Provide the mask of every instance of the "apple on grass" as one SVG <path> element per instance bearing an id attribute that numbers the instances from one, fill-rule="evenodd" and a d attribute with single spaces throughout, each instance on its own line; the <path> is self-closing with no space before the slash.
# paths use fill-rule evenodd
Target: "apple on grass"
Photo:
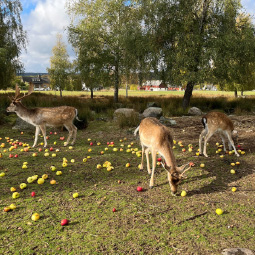
<path id="1" fill-rule="evenodd" d="M 40 216 L 38 213 L 34 213 L 31 218 L 34 222 L 35 221 L 39 220 Z"/>
<path id="2" fill-rule="evenodd" d="M 6 207 L 4 207 L 4 212 L 8 212 L 12 209 L 8 206 Z"/>
<path id="3" fill-rule="evenodd" d="M 20 194 L 18 192 L 14 192 L 12 195 L 13 200 L 14 199 L 19 198 Z"/>
<path id="4" fill-rule="evenodd" d="M 42 178 L 39 178 L 37 181 L 38 184 L 42 184 L 46 181 Z"/>
<path id="5" fill-rule="evenodd" d="M 142 192 L 143 190 L 144 189 L 140 186 L 138 186 L 137 189 L 138 192 Z"/>
<path id="6" fill-rule="evenodd" d="M 79 196 L 79 192 L 78 194 L 77 192 L 73 194 L 73 198 L 77 198 Z"/>
<path id="7" fill-rule="evenodd" d="M 27 187 L 26 183 L 21 183 L 20 185 L 20 189 L 25 189 Z"/>
<path id="8" fill-rule="evenodd" d="M 223 210 L 219 208 L 216 209 L 216 214 L 221 215 L 223 214 Z"/>
<path id="9" fill-rule="evenodd" d="M 50 182 L 50 184 L 54 185 L 55 183 L 56 185 L 56 180 L 52 179 Z"/>
<path id="10" fill-rule="evenodd" d="M 35 192 L 31 192 L 31 196 L 34 197 L 35 197 L 36 193 Z"/>
<path id="11" fill-rule="evenodd" d="M 116 208 L 113 208 L 112 211 L 115 212 L 116 212 Z"/>
<path id="12" fill-rule="evenodd" d="M 181 193 L 182 198 L 183 197 L 187 195 L 187 193 L 184 189 Z"/>
<path id="13" fill-rule="evenodd" d="M 0 177 L 4 177 L 5 175 L 4 171 L 3 173 L 2 171 L 0 174 Z"/>
<path id="14" fill-rule="evenodd" d="M 66 219 L 62 219 L 61 222 L 61 226 L 64 226 L 69 224 L 69 221 Z"/>
<path id="15" fill-rule="evenodd" d="M 15 192 L 16 190 L 16 188 L 15 187 L 11 187 L 10 190 L 11 192 Z"/>

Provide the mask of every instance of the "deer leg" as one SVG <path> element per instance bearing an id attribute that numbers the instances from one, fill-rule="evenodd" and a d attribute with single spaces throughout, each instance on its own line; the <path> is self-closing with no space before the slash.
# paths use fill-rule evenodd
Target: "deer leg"
<path id="1" fill-rule="evenodd" d="M 142 146 L 142 157 L 140 166 L 140 170 L 143 170 L 143 166 L 144 156 L 144 152 L 145 150 L 143 144 Z"/>
<path id="2" fill-rule="evenodd" d="M 220 135 L 223 143 L 224 151 L 226 152 L 225 139 L 223 134 Z"/>
<path id="3" fill-rule="evenodd" d="M 32 147 L 35 147 L 37 143 L 38 139 L 38 136 L 40 131 L 40 127 L 38 126 L 36 126 L 35 136 L 34 143 Z"/>
<path id="4" fill-rule="evenodd" d="M 40 125 L 40 128 L 42 132 L 44 139 L 44 147 L 47 147 L 46 133 L 46 126 L 44 125 Z"/>
<path id="5" fill-rule="evenodd" d="M 149 176 L 151 174 L 150 163 L 149 157 L 149 153 L 150 149 L 148 148 L 146 148 L 145 151 L 147 163 L 147 169 Z"/>
<path id="6" fill-rule="evenodd" d="M 236 150 L 235 145 L 234 147 L 234 143 L 230 134 L 228 133 L 230 132 L 226 132 L 226 134 L 230 143 L 232 146 L 235 152 L 236 156 L 240 157 L 238 156 L 240 156 Z"/>
<path id="7" fill-rule="evenodd" d="M 67 130 L 68 130 L 69 134 L 67 140 L 64 145 L 65 146 L 67 146 L 73 133 L 73 130 L 71 126 L 64 124 L 66 125 L 64 125 Z"/>
<path id="8" fill-rule="evenodd" d="M 150 182 L 150 188 L 153 188 L 154 184 L 154 175 L 156 164 L 156 151 L 152 149 L 151 151 L 152 157 L 152 170 Z"/>
<path id="9" fill-rule="evenodd" d="M 74 145 L 74 144 L 76 140 L 77 132 L 77 128 L 73 123 L 73 140 L 71 144 Z"/>
<path id="10" fill-rule="evenodd" d="M 209 131 L 206 135 L 204 139 L 204 146 L 203 153 L 205 157 L 208 157 L 206 150 L 207 149 L 206 146 L 207 148 L 207 143 L 210 138 L 214 133 Z"/>
<path id="11" fill-rule="evenodd" d="M 202 155 L 202 141 L 204 137 L 207 133 L 207 129 L 203 129 L 200 135 L 199 140 L 199 154 Z"/>

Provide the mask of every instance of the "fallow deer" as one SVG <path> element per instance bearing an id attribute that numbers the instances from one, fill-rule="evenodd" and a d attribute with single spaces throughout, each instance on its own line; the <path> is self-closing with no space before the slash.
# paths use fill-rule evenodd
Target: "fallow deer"
<path id="1" fill-rule="evenodd" d="M 214 133 L 219 132 L 220 135 L 223 142 L 224 150 L 226 153 L 225 138 L 229 139 L 228 140 L 229 150 L 230 150 L 234 149 L 236 156 L 239 156 L 238 152 L 237 152 L 233 142 L 232 135 L 237 133 L 238 132 L 234 130 L 234 126 L 232 121 L 224 113 L 218 112 L 211 112 L 202 117 L 202 123 L 204 127 L 204 128 L 200 135 L 199 140 L 199 148 L 200 156 L 202 153 L 202 140 L 204 137 L 204 142 L 203 153 L 205 157 L 208 157 L 206 150 L 207 143 L 210 138 Z"/>
<path id="2" fill-rule="evenodd" d="M 156 165 L 156 155 L 158 151 L 164 159 L 165 163 L 163 165 L 167 171 L 169 184 L 173 195 L 177 192 L 177 188 L 182 178 L 184 173 L 191 168 L 192 164 L 190 163 L 184 165 L 180 167 L 178 167 L 172 150 L 173 142 L 172 136 L 168 128 L 159 122 L 156 118 L 149 117 L 144 119 L 143 119 L 137 129 L 135 130 L 134 135 L 136 135 L 139 129 L 140 140 L 142 148 L 142 158 L 141 165 L 140 169 L 143 169 L 143 157 L 145 151 L 147 162 L 147 169 L 149 174 L 151 174 L 150 185 L 151 189 L 154 185 L 154 173 Z M 149 157 L 149 151 L 151 152 L 152 158 L 152 171 L 150 170 Z"/>
<path id="3" fill-rule="evenodd" d="M 73 139 L 72 144 L 74 144 L 76 139 L 77 131 L 77 127 L 73 123 L 75 117 L 78 121 L 79 120 L 77 116 L 78 112 L 74 107 L 66 106 L 55 107 L 47 108 L 36 108 L 28 109 L 21 103 L 21 99 L 25 98 L 25 97 L 30 95 L 33 91 L 33 86 L 31 83 L 28 90 L 28 93 L 21 96 L 19 87 L 16 85 L 15 97 L 11 98 L 11 103 L 6 110 L 8 112 L 15 112 L 20 118 L 36 127 L 34 143 L 32 147 L 35 147 L 37 143 L 40 130 L 41 129 L 44 139 L 44 147 L 47 147 L 46 132 L 46 126 L 58 127 L 59 126 L 65 126 L 69 133 L 68 139 L 65 144 L 66 147 L 73 135 Z"/>

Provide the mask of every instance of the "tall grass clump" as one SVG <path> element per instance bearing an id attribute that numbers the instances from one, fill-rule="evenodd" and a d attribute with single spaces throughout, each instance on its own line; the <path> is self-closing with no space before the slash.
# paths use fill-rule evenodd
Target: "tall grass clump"
<path id="1" fill-rule="evenodd" d="M 140 122 L 139 115 L 135 113 L 132 113 L 128 116 L 123 115 L 125 114 L 118 114 L 118 116 L 116 116 L 116 119 L 117 125 L 120 127 L 118 128 L 133 127 L 139 126 L 138 125 Z"/>

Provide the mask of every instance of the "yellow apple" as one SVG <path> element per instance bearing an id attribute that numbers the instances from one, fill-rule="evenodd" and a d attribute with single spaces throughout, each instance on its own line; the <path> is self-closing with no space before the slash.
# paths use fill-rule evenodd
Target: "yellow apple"
<path id="1" fill-rule="evenodd" d="M 42 177 L 44 180 L 48 178 L 48 174 L 43 174 Z"/>
<path id="2" fill-rule="evenodd" d="M 231 169 L 230 172 L 231 174 L 235 174 L 236 173 L 234 169 Z"/>
<path id="3" fill-rule="evenodd" d="M 34 222 L 35 221 L 39 220 L 40 216 L 38 213 L 34 213 L 31 218 Z"/>
<path id="4" fill-rule="evenodd" d="M 203 164 L 202 162 L 200 165 L 201 168 L 204 168 L 205 166 L 204 162 Z"/>
<path id="5" fill-rule="evenodd" d="M 181 193 L 182 198 L 183 197 L 187 195 L 187 193 L 184 189 Z"/>
<path id="6" fill-rule="evenodd" d="M 11 187 L 10 190 L 11 192 L 15 192 L 16 190 L 16 188 L 15 187 Z"/>
<path id="7" fill-rule="evenodd" d="M 14 192 L 12 195 L 12 199 L 13 197 L 14 199 L 19 198 L 20 194 L 18 192 Z"/>
<path id="8" fill-rule="evenodd" d="M 56 185 L 56 180 L 52 179 L 50 182 L 50 184 L 54 185 L 55 183 Z"/>
<path id="9" fill-rule="evenodd" d="M 42 178 L 39 178 L 37 181 L 38 184 L 42 184 L 46 181 Z"/>
<path id="10" fill-rule="evenodd" d="M 73 198 L 76 198 L 80 195 L 78 193 L 74 193 L 73 196 Z"/>
<path id="11" fill-rule="evenodd" d="M 11 207 L 9 208 L 13 210 L 16 209 L 16 205 L 14 204 L 12 204 L 8 207 Z"/>
<path id="12" fill-rule="evenodd" d="M 20 189 L 25 189 L 27 187 L 26 183 L 21 183 L 20 185 Z"/>
<path id="13" fill-rule="evenodd" d="M 87 158 L 83 158 L 83 162 L 87 162 Z"/>
<path id="14" fill-rule="evenodd" d="M 62 175 L 62 171 L 58 171 L 57 170 L 56 175 Z"/>
<path id="15" fill-rule="evenodd" d="M 1 172 L 0 175 L 0 177 L 4 177 L 5 176 L 5 172 Z"/>
<path id="16" fill-rule="evenodd" d="M 216 212 L 218 215 L 222 215 L 223 214 L 223 210 L 219 208 L 218 209 L 217 207 Z"/>
<path id="17" fill-rule="evenodd" d="M 232 189 L 232 192 L 234 192 L 238 189 L 236 187 L 232 187 L 231 191 Z"/>

